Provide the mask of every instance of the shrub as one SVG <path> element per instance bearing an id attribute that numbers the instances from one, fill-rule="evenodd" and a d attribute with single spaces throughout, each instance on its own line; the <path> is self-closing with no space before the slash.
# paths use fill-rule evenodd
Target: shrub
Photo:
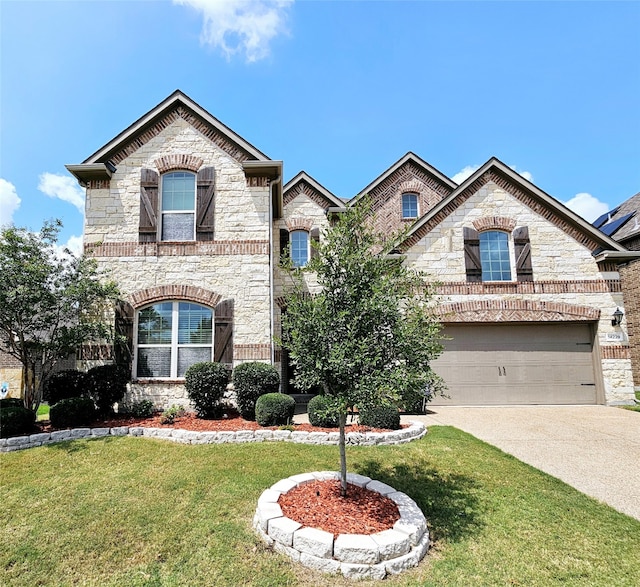
<path id="1" fill-rule="evenodd" d="M 183 406 L 179 405 L 172 405 L 171 407 L 166 409 L 162 414 L 159 421 L 163 424 L 173 424 L 176 419 L 185 415 L 185 410 Z"/>
<path id="2" fill-rule="evenodd" d="M 145 418 L 153 416 L 155 412 L 155 408 L 153 402 L 149 400 L 140 400 L 142 401 L 135 402 L 129 405 L 124 406 L 123 412 L 133 417 L 138 418 Z"/>
<path id="3" fill-rule="evenodd" d="M 229 378 L 227 369 L 223 364 L 214 362 L 202 362 L 191 365 L 187 370 L 185 376 L 185 387 L 188 396 L 193 403 L 199 418 L 217 418 L 221 416 L 224 408 L 221 402 L 225 392 Z"/>
<path id="4" fill-rule="evenodd" d="M 25 407 L 22 399 L 18 398 L 5 398 L 0 400 L 0 409 L 4 408 L 15 407 Z"/>
<path id="5" fill-rule="evenodd" d="M 45 383 L 43 391 L 43 399 L 52 405 L 63 399 L 75 397 L 80 397 L 87 394 L 86 389 L 86 373 L 72 369 L 57 372 L 51 375 Z"/>
<path id="6" fill-rule="evenodd" d="M 339 414 L 333 400 L 330 396 L 322 395 L 317 395 L 310 400 L 308 404 L 308 416 L 310 424 L 314 426 L 326 428 L 337 428 L 339 425 Z"/>
<path id="7" fill-rule="evenodd" d="M 232 378 L 237 400 L 238 410 L 243 418 L 249 420 L 255 420 L 255 405 L 258 398 L 267 393 L 274 393 L 278 392 L 280 381 L 280 377 L 275 367 L 266 363 L 256 362 L 249 362 L 238 365 L 234 370 Z"/>
<path id="8" fill-rule="evenodd" d="M 395 430 L 400 428 L 400 415 L 397 407 L 387 404 L 379 404 L 379 405 L 363 407 L 359 409 L 359 424 L 375 428 L 379 428 Z"/>
<path id="9" fill-rule="evenodd" d="M 291 397 L 285 394 L 279 393 L 268 393 L 259 397 L 256 403 L 255 410 L 256 420 L 260 426 L 276 426 L 290 424 L 292 421 L 295 409 L 295 400 Z"/>
<path id="10" fill-rule="evenodd" d="M 16 436 L 24 435 L 32 432 L 36 417 L 34 412 L 28 409 L 23 406 L 11 405 L 0 407 L 0 437 L 5 438 Z"/>
<path id="11" fill-rule="evenodd" d="M 92 399 L 87 397 L 81 397 L 79 398 L 70 398 L 61 400 L 55 404 L 50 409 L 50 421 L 52 426 L 56 428 L 64 428 L 88 425 L 94 420 L 96 413 L 95 407 Z"/>
<path id="12" fill-rule="evenodd" d="M 129 380 L 128 372 L 121 366 L 113 364 L 92 367 L 86 374 L 86 386 L 87 394 L 94 402 L 97 409 L 100 414 L 108 414 L 112 412 L 114 403 L 121 401 L 126 393 L 126 385 Z"/>

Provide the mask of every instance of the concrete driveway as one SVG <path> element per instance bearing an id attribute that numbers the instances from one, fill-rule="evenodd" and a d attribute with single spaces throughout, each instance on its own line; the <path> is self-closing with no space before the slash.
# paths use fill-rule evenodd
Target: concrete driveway
<path id="1" fill-rule="evenodd" d="M 403 420 L 421 420 L 427 425 L 449 425 L 460 429 L 567 483 L 584 493 L 606 503 L 621 512 L 640 520 L 640 413 L 613 407 L 595 406 L 447 407 L 428 407 L 432 413 L 422 416 L 403 416 Z"/>

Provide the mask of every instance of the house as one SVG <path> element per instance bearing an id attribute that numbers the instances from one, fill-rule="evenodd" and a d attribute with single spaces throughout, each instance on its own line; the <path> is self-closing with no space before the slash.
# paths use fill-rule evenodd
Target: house
<path id="1" fill-rule="evenodd" d="M 283 162 L 272 160 L 178 90 L 81 163 L 66 167 L 87 190 L 84 247 L 120 285 L 124 299 L 115 316 L 116 326 L 131 342 L 122 352 L 132 364 L 131 399 L 151 398 L 159 407 L 187 402 L 182 378 L 190 363 L 212 359 L 233 366 L 248 360 L 271 362 L 283 370 L 283 391 L 293 391 L 286 354 L 273 343 L 279 333 L 285 275 L 278 268 L 281 250 L 289 250 L 294 263 L 304 265 L 314 251 L 310 243 L 328 226 L 330 213 L 358 203 L 365 192 L 371 196 L 375 224 L 389 235 L 402 226 L 409 230 L 399 247 L 410 266 L 427 271 L 440 282 L 438 310 L 451 340 L 436 366 L 448 382 L 452 404 L 519 403 L 618 403 L 631 401 L 633 388 L 625 319 L 613 327 L 611 318 L 617 308 L 624 309 L 617 263 L 630 252 L 499 161 L 493 158 L 460 186 L 414 154 L 409 152 L 347 204 L 303 171 L 283 186 Z M 309 275 L 309 288 L 318 287 Z"/>

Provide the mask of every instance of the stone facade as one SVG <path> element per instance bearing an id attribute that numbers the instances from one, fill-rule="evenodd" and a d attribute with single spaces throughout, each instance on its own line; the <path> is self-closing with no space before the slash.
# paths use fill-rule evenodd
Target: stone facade
<path id="1" fill-rule="evenodd" d="M 623 319 L 626 323 L 629 337 L 629 346 L 634 382 L 636 391 L 640 393 L 640 259 L 620 266 L 620 273 L 623 284 L 625 316 Z"/>

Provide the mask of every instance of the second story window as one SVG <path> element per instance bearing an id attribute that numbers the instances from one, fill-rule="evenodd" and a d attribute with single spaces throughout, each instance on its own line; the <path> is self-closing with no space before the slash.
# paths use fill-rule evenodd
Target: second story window
<path id="1" fill-rule="evenodd" d="M 511 281 L 511 267 L 509 249 L 509 238 L 507 233 L 498 231 L 486 231 L 479 234 L 480 256 L 482 271 L 482 281 Z"/>
<path id="2" fill-rule="evenodd" d="M 195 239 L 195 213 L 196 187 L 195 174 L 188 172 L 171 172 L 162 176 L 161 207 L 161 241 L 191 241 Z"/>
<path id="3" fill-rule="evenodd" d="M 293 264 L 297 267 L 303 267 L 309 262 L 309 232 L 302 230 L 293 230 L 290 235 L 290 253 Z"/>
<path id="4" fill-rule="evenodd" d="M 418 217 L 418 198 L 417 194 L 410 193 L 406 193 L 402 195 L 402 219 L 414 219 Z"/>

